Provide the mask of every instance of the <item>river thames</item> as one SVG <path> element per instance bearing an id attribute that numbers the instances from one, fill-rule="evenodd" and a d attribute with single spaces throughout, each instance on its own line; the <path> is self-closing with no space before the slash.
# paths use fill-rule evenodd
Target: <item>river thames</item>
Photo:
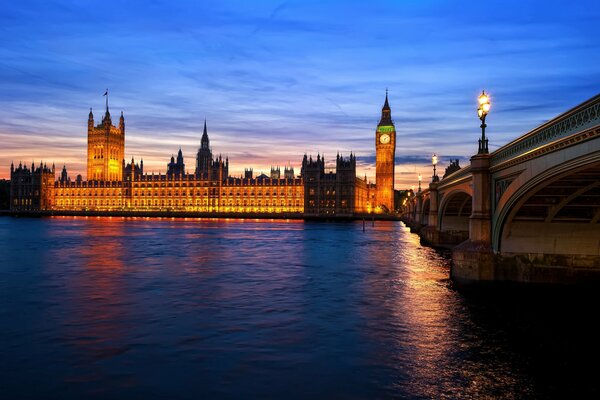
<path id="1" fill-rule="evenodd" d="M 78 217 L 24 218 L 1 217 L 0 222 L 0 375 L 2 399 L 154 398 L 175 399 L 222 398 L 541 398 L 599 394 L 596 384 L 599 350 L 596 297 L 565 288 L 541 289 L 510 288 L 458 291 L 448 279 L 450 266 L 448 255 L 423 246 L 400 222 L 389 222 L 361 223 L 323 223 L 298 221 L 93 218 Z"/>

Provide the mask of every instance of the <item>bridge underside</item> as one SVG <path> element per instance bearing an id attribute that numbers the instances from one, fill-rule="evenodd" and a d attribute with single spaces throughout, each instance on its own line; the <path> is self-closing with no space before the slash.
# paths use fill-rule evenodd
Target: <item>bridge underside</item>
<path id="1" fill-rule="evenodd" d="M 518 280 L 533 281 L 558 281 L 563 282 L 575 279 L 579 280 L 600 277 L 600 163 L 596 163 L 555 178 L 534 189 L 515 206 L 503 228 L 499 245 L 499 252 L 504 264 L 506 274 L 517 275 Z M 531 249 L 536 249 L 536 253 L 531 253 Z"/>
<path id="2" fill-rule="evenodd" d="M 469 220 L 472 210 L 472 197 L 468 194 L 464 192 L 459 192 L 450 196 L 442 209 L 442 214 L 440 220 L 440 228 L 442 241 L 451 244 L 457 244 L 469 239 Z"/>

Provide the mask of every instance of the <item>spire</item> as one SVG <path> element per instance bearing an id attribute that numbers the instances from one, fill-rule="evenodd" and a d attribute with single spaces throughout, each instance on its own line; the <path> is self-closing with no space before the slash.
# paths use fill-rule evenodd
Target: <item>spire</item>
<path id="1" fill-rule="evenodd" d="M 125 126 L 124 115 L 122 110 L 121 113 L 119 123 L 119 129 L 120 129 L 122 134 L 124 134 Z"/>
<path id="2" fill-rule="evenodd" d="M 384 105 L 382 109 L 385 110 L 390 110 L 390 108 L 388 100 L 388 90 L 386 87 L 386 94 L 385 101 Z"/>
<path id="3" fill-rule="evenodd" d="M 209 140 L 207 130 L 207 125 L 206 120 L 205 118 L 204 123 L 203 134 L 201 140 L 201 148 L 204 149 L 209 149 Z"/>
<path id="4" fill-rule="evenodd" d="M 378 125 L 378 126 L 387 125 L 393 125 L 393 122 L 391 118 L 391 109 L 389 105 L 388 96 L 388 91 L 386 88 L 386 95 L 384 104 L 382 108 L 382 112 L 380 121 Z"/>
<path id="5" fill-rule="evenodd" d="M 103 122 L 105 126 L 111 126 L 112 124 L 111 118 L 109 110 L 108 101 L 108 90 L 107 88 L 104 94 L 104 95 L 106 98 L 106 110 L 105 115 L 103 119 Z"/>

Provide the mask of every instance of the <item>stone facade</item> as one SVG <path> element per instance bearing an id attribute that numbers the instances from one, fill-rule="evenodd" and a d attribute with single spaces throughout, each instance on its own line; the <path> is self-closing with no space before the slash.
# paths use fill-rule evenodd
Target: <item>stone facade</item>
<path id="1" fill-rule="evenodd" d="M 391 110 L 389 105 L 387 93 L 381 116 L 376 132 L 375 138 L 376 154 L 376 203 L 379 212 L 390 212 L 394 211 L 394 195 L 395 161 L 396 133 L 394 124 L 391 117 Z"/>
<path id="2" fill-rule="evenodd" d="M 88 179 L 84 181 L 79 174 L 75 180 L 70 179 L 65 165 L 57 179 L 54 169 L 41 165 L 37 168 L 11 167 L 11 211 L 87 211 L 239 213 L 298 214 L 321 217 L 347 217 L 393 209 L 393 160 L 395 149 L 395 134 L 386 95 L 381 121 L 376 134 L 377 148 L 377 177 L 382 186 L 378 192 L 376 186 L 356 176 L 356 156 L 351 153 L 349 157 L 337 156 L 334 170 L 326 168 L 324 159 L 318 154 L 316 161 L 307 155 L 303 157 L 301 175 L 295 176 L 293 167 L 285 167 L 282 174 L 281 167 L 272 167 L 269 175 L 262 174 L 254 178 L 252 169 L 246 169 L 243 178 L 229 176 L 229 159 L 213 155 L 205 120 L 194 171 L 188 173 L 181 148 L 176 157 L 172 156 L 165 173 L 149 174 L 144 171 L 143 160 L 126 163 L 124 159 L 125 121 L 122 113 L 118 127 L 113 126 L 108 106 L 100 124 L 96 126 L 91 109 L 88 118 L 88 152 L 87 163 Z M 380 139 L 385 133 L 389 139 Z"/>

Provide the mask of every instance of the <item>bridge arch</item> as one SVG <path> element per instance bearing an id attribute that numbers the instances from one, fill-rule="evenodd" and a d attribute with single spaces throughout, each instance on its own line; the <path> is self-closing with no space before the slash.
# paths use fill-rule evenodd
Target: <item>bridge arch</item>
<path id="1" fill-rule="evenodd" d="M 428 197 L 423 200 L 423 201 L 421 209 L 420 221 L 419 221 L 421 225 L 428 225 L 429 221 L 430 204 L 430 200 L 429 197 Z"/>
<path id="2" fill-rule="evenodd" d="M 440 204 L 438 221 L 439 227 L 439 231 L 445 236 L 449 236 L 445 240 L 453 242 L 460 242 L 469 239 L 469 222 L 472 211 L 472 198 L 471 194 L 464 190 L 454 190 L 444 195 Z"/>
<path id="3" fill-rule="evenodd" d="M 600 255 L 600 152 L 595 152 L 562 163 L 541 173 L 525 182 L 507 198 L 500 199 L 494 218 L 492 245 L 494 250 L 503 254 L 528 254 L 533 248 L 540 254 L 563 257 L 562 263 L 585 263 L 586 256 L 593 257 Z"/>

